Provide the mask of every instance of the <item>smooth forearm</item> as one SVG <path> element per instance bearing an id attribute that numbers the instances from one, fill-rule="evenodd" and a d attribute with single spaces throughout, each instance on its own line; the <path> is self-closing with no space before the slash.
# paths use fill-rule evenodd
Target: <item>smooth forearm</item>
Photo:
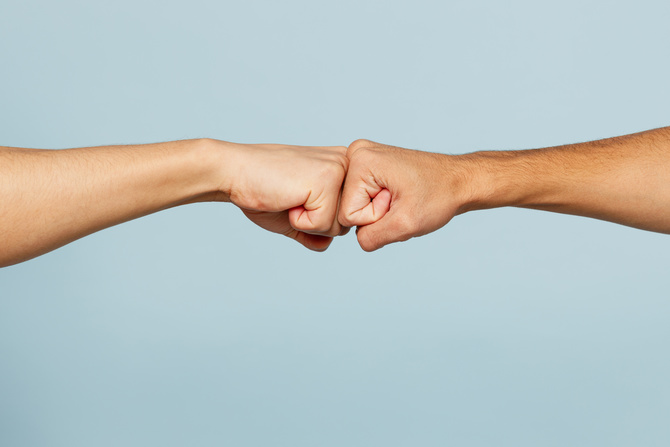
<path id="1" fill-rule="evenodd" d="M 585 143 L 543 149 L 519 151 L 481 152 L 455 157 L 472 184 L 466 187 L 468 194 L 461 211 L 508 206 L 524 207 L 597 218 L 652 231 L 670 233 L 670 128 L 662 128 L 637 134 Z"/>
<path id="2" fill-rule="evenodd" d="M 218 196 L 217 171 L 221 167 L 216 165 L 211 140 L 187 140 L 146 145 L 98 147 L 61 150 L 41 150 L 10 148 L 0 148 L 0 187 L 2 194 L 0 205 L 0 266 L 9 265 L 34 257 L 101 229 L 183 203 L 224 197 Z"/>

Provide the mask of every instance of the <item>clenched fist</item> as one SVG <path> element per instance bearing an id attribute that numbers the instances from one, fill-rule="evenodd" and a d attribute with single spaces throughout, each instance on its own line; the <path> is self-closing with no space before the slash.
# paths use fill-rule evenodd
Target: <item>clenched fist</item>
<path id="1" fill-rule="evenodd" d="M 460 209 L 465 200 L 467 178 L 454 165 L 455 156 L 404 149 L 364 140 L 357 140 L 348 147 L 349 168 L 343 190 L 338 219 L 342 226 L 358 226 L 357 236 L 360 246 L 367 251 L 373 251 L 393 242 L 402 241 L 434 231 L 448 223 L 453 216 L 465 210 Z"/>
<path id="2" fill-rule="evenodd" d="M 222 175 L 226 185 L 221 188 L 229 197 L 230 201 L 239 206 L 248 218 L 264 229 L 291 237 L 312 250 L 323 251 L 330 245 L 333 237 L 347 232 L 348 228 L 342 228 L 337 219 L 337 213 L 342 185 L 347 169 L 346 147 L 305 147 L 281 145 L 244 145 L 221 143 L 227 146 L 226 174 Z"/>

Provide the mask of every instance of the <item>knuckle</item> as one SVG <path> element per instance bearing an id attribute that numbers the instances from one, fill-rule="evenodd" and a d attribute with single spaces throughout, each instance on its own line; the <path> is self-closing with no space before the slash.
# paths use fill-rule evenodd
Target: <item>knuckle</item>
<path id="1" fill-rule="evenodd" d="M 365 139 L 358 139 L 354 141 L 349 145 L 349 148 L 353 148 L 352 147 L 357 149 L 362 147 L 366 147 L 370 146 L 374 144 L 372 141 Z"/>
<path id="2" fill-rule="evenodd" d="M 379 158 L 380 152 L 374 148 L 370 147 L 364 147 L 349 155 L 350 169 L 367 169 L 373 166 L 378 166 L 380 160 Z"/>
<path id="3" fill-rule="evenodd" d="M 346 166 L 347 160 L 344 160 L 339 156 L 336 158 L 325 160 L 325 162 L 321 164 L 321 169 L 318 170 L 317 174 L 318 178 L 325 180 L 323 181 L 334 180 L 339 180 L 343 179 L 346 173 Z"/>
<path id="4" fill-rule="evenodd" d="M 331 237 L 335 237 L 343 235 L 342 231 L 340 226 L 338 224 L 337 228 L 331 228 L 331 229 L 327 234 L 327 236 Z"/>
<path id="5" fill-rule="evenodd" d="M 371 147 L 375 144 L 371 141 L 366 139 L 358 139 L 354 141 L 348 146 L 347 155 L 349 157 L 350 157 L 355 153 L 362 149 Z"/>
<path id="6" fill-rule="evenodd" d="M 342 210 L 341 209 L 338 215 L 338 221 L 341 226 L 345 227 L 349 227 L 353 226 L 354 223 L 346 212 Z"/>
<path id="7" fill-rule="evenodd" d="M 345 153 L 338 154 L 337 162 L 340 167 L 342 168 L 342 172 L 346 175 L 347 170 L 348 172 L 349 164 L 349 159 L 346 155 L 346 151 Z"/>
<path id="8" fill-rule="evenodd" d="M 336 146 L 334 149 L 335 153 L 341 156 L 346 156 L 346 155 L 348 148 L 349 147 L 343 146 Z"/>
<path id="9" fill-rule="evenodd" d="M 318 221 L 313 224 L 311 228 L 307 229 L 305 229 L 319 234 L 328 234 L 329 235 L 332 225 L 332 224 L 326 221 Z"/>
<path id="10" fill-rule="evenodd" d="M 327 229 L 325 234 L 328 236 L 333 237 L 340 235 L 341 231 L 341 227 L 337 219 L 335 218 L 330 224 L 329 228 Z"/>

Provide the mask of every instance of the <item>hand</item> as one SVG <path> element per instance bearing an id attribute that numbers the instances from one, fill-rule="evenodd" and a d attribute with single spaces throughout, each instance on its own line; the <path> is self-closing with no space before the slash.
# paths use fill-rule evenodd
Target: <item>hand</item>
<path id="1" fill-rule="evenodd" d="M 226 143 L 231 150 L 228 167 L 232 168 L 225 178 L 232 179 L 222 189 L 233 203 L 240 207 L 248 218 L 264 229 L 293 238 L 311 250 L 322 251 L 328 248 L 334 236 L 344 234 L 349 230 L 340 225 L 337 219 L 337 213 L 341 189 L 347 169 L 346 147 L 307 147 L 276 145 L 234 145 Z"/>
<path id="2" fill-rule="evenodd" d="M 404 149 L 363 140 L 357 140 L 348 147 L 349 167 L 343 190 L 338 219 L 342 226 L 358 226 L 357 235 L 360 246 L 366 251 L 373 251 L 393 242 L 404 241 L 412 237 L 424 235 L 440 228 L 446 224 L 457 214 L 464 211 L 461 207 L 465 202 L 464 176 L 458 173 L 455 156 Z"/>

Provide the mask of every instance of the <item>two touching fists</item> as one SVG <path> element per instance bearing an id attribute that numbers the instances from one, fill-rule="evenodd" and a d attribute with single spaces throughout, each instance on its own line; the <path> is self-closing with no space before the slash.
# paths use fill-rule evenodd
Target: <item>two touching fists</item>
<path id="1" fill-rule="evenodd" d="M 545 210 L 606 220 L 638 228 L 670 234 L 670 127 L 598 141 L 540 149 L 509 151 L 480 151 L 462 155 L 447 155 L 397 148 L 361 139 L 347 147 L 309 147 L 237 144 L 208 138 L 141 145 L 95 147 L 58 150 L 0 147 L 0 267 L 15 264 L 48 252 L 94 232 L 174 206 L 207 201 L 232 201 L 258 226 L 293 238 L 311 250 L 324 251 L 336 236 L 345 234 L 354 225 L 361 248 L 370 252 L 391 243 L 430 233 L 465 211 L 511 206 Z"/>
<path id="2" fill-rule="evenodd" d="M 246 145 L 236 152 L 238 169 L 232 175 L 229 190 L 229 199 L 243 210 L 247 217 L 265 229 L 291 237 L 310 249 L 320 251 L 325 250 L 336 236 L 346 234 L 351 226 L 357 226 L 358 241 L 364 250 L 371 251 L 393 242 L 401 241 L 431 232 L 445 225 L 459 210 L 458 192 L 460 188 L 458 177 L 450 166 L 449 156 L 399 148 L 359 139 L 348 147 L 304 147 L 269 145 Z"/>

